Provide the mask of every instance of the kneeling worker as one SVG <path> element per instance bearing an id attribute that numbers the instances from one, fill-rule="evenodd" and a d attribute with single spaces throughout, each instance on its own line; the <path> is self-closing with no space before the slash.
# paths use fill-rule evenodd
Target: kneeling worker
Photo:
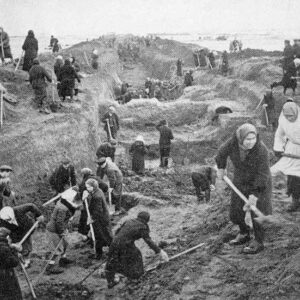
<path id="1" fill-rule="evenodd" d="M 138 279 L 143 275 L 144 271 L 143 261 L 141 252 L 135 245 L 135 241 L 142 238 L 155 253 L 159 253 L 162 260 L 167 262 L 169 259 L 167 253 L 156 245 L 150 237 L 150 230 L 148 224 L 151 215 L 147 212 L 143 211 L 138 214 L 137 219 L 130 219 L 124 222 L 117 231 L 109 249 L 106 267 L 106 277 L 108 284 L 108 288 L 112 288 L 117 283 L 114 278 L 117 272 L 122 274 L 131 279 Z"/>

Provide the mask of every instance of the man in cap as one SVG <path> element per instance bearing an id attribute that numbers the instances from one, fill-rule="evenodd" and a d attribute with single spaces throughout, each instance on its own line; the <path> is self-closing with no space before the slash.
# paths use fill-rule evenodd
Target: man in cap
<path id="1" fill-rule="evenodd" d="M 99 176 L 102 180 L 105 174 L 106 175 L 108 179 L 109 183 L 109 193 L 111 193 L 112 197 L 112 203 L 115 204 L 115 215 L 118 215 L 122 213 L 121 204 L 122 193 L 123 177 L 122 173 L 115 163 L 104 157 L 101 157 L 97 162 L 99 166 L 97 170 L 97 176 Z"/>
<path id="2" fill-rule="evenodd" d="M 16 206 L 12 208 L 8 206 L 2 208 L 0 212 L 0 218 L 1 226 L 4 226 L 11 230 L 11 237 L 14 244 L 20 242 L 36 221 L 43 222 L 44 218 L 41 212 L 35 204 L 31 203 L 27 203 L 22 205 Z M 32 241 L 30 235 L 23 243 L 22 255 L 25 259 L 25 267 L 28 267 L 30 265 L 30 261 L 29 257 L 32 250 Z"/>
<path id="3" fill-rule="evenodd" d="M 102 121 L 105 125 L 104 124 L 104 129 L 106 132 L 108 141 L 110 141 L 112 139 L 116 139 L 118 130 L 119 130 L 119 119 L 115 111 L 115 110 L 114 106 L 110 106 L 108 110 L 108 112 L 106 112 L 102 120 Z"/>
<path id="4" fill-rule="evenodd" d="M 22 247 L 15 244 L 11 243 L 10 234 L 10 230 L 4 227 L 0 227 L 0 274 L 1 278 L 0 283 L 0 291 L 1 299 L 5 300 L 23 300 L 22 295 L 18 279 L 14 270 L 19 264 L 18 252 L 22 251 Z"/>
<path id="5" fill-rule="evenodd" d="M 166 120 L 162 120 L 156 127 L 156 128 L 160 133 L 159 145 L 160 151 L 160 167 L 168 167 L 168 159 L 170 155 L 171 141 L 174 137 L 172 131 L 168 126 L 168 124 Z"/>
<path id="6" fill-rule="evenodd" d="M 31 84 L 35 94 L 35 101 L 39 108 L 40 108 L 40 112 L 48 114 L 50 113 L 48 106 L 49 108 L 49 106 L 47 102 L 47 93 L 46 86 L 47 88 L 46 80 L 51 83 L 53 81 L 52 80 L 45 68 L 40 65 L 39 61 L 36 57 L 33 61 L 33 65 L 29 71 L 29 78 L 30 84 Z"/>
<path id="7" fill-rule="evenodd" d="M 51 253 L 55 252 L 54 256 L 47 269 L 48 273 L 58 274 L 65 271 L 61 268 L 73 262 L 66 257 L 66 252 L 68 245 L 67 239 L 68 233 L 68 228 L 69 222 L 71 218 L 74 214 L 76 210 L 80 208 L 82 204 L 82 200 L 76 196 L 77 192 L 72 189 L 70 189 L 62 193 L 60 200 L 57 202 L 50 219 L 46 227 L 49 241 L 49 248 L 51 249 Z"/>
<path id="8" fill-rule="evenodd" d="M 115 273 L 120 273 L 131 279 L 138 279 L 143 275 L 144 271 L 143 260 L 141 252 L 135 245 L 135 241 L 142 238 L 155 253 L 160 254 L 161 259 L 165 262 L 169 260 L 167 253 L 158 247 L 153 241 L 150 236 L 150 230 L 148 224 L 150 217 L 150 213 L 143 211 L 138 213 L 137 219 L 130 219 L 124 222 L 117 230 L 114 238 L 109 248 L 108 257 L 105 271 L 108 284 L 108 288 L 111 288 L 118 283 L 115 280 Z"/>
<path id="9" fill-rule="evenodd" d="M 64 156 L 61 162 L 61 165 L 55 170 L 51 176 L 49 181 L 53 189 L 55 189 L 57 193 L 60 193 L 71 187 L 76 185 L 76 178 L 75 169 L 73 165 L 71 165 L 70 160 L 67 156 Z"/>
<path id="10" fill-rule="evenodd" d="M 84 191 L 86 191 L 86 186 L 85 184 L 87 180 L 92 178 L 93 179 L 97 180 L 98 184 L 98 186 L 103 192 L 104 193 L 108 192 L 108 186 L 100 177 L 93 174 L 92 170 L 88 168 L 83 168 L 81 171 L 82 177 L 83 175 L 82 180 L 80 184 L 79 185 L 79 189 L 78 196 L 82 199 Z M 87 213 L 86 208 L 84 203 L 83 206 L 81 210 L 80 220 L 79 221 L 78 232 L 84 236 L 84 240 L 88 240 L 87 236 L 89 231 L 89 227 L 87 224 Z"/>
<path id="11" fill-rule="evenodd" d="M 97 150 L 96 154 L 97 158 L 106 157 L 110 157 L 113 162 L 114 162 L 115 158 L 115 154 L 117 143 L 118 142 L 114 139 L 111 139 L 110 142 L 105 142 L 101 144 Z"/>
<path id="12" fill-rule="evenodd" d="M 9 41 L 9 37 L 7 33 L 3 30 L 3 27 L 0 27 L 0 56 L 2 63 L 4 63 L 6 58 L 10 59 L 12 60 L 13 58 L 11 52 Z"/>
<path id="13" fill-rule="evenodd" d="M 282 63 L 283 70 L 286 70 L 287 66 L 293 61 L 294 57 L 294 52 L 289 40 L 285 40 L 284 42 L 284 46 L 283 57 L 283 65 Z"/>

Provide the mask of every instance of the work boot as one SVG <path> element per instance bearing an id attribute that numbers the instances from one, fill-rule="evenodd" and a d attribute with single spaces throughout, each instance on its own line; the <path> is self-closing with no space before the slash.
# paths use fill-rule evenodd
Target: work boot
<path id="1" fill-rule="evenodd" d="M 63 258 L 60 258 L 59 262 L 59 266 L 61 266 L 62 267 L 67 265 L 73 263 L 73 261 L 65 257 L 61 257 Z"/>
<path id="2" fill-rule="evenodd" d="M 236 238 L 230 241 L 229 244 L 232 245 L 240 245 L 244 244 L 249 241 L 250 241 L 250 237 L 249 233 L 243 234 L 239 233 L 236 237 Z"/>
<path id="3" fill-rule="evenodd" d="M 245 254 L 256 254 L 264 250 L 264 246 L 263 243 L 257 242 L 259 241 L 254 240 L 250 245 L 244 248 L 242 252 Z"/>
<path id="4" fill-rule="evenodd" d="M 287 208 L 287 212 L 294 212 L 299 210 L 300 208 L 300 200 L 298 199 L 293 196 L 292 197 L 292 204 Z"/>
<path id="5" fill-rule="evenodd" d="M 48 266 L 46 270 L 46 274 L 59 274 L 64 272 L 64 269 L 56 265 L 50 265 L 52 266 Z"/>

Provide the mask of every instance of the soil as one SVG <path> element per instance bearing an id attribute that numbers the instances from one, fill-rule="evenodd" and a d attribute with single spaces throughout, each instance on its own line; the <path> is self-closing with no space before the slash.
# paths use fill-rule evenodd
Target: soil
<path id="1" fill-rule="evenodd" d="M 38 299 L 180 299 L 230 299 L 300 299 L 300 251 L 299 213 L 286 213 L 286 208 L 290 201 L 285 194 L 285 178 L 274 177 L 273 204 L 274 215 L 286 221 L 282 226 L 268 226 L 265 251 L 248 257 L 241 252 L 242 246 L 230 247 L 228 241 L 237 234 L 237 228 L 230 223 L 228 215 L 230 192 L 223 182 L 218 182 L 209 203 L 198 203 L 195 195 L 190 176 L 192 171 L 202 164 L 212 163 L 218 147 L 245 121 L 250 121 L 257 125 L 261 137 L 271 152 L 274 133 L 261 125 L 261 115 L 255 108 L 272 81 L 278 80 L 282 73 L 278 62 L 281 54 L 248 49 L 240 54 L 230 55 L 231 74 L 224 78 L 214 70 L 194 70 L 194 86 L 184 89 L 182 97 L 174 101 L 161 102 L 151 99 L 138 99 L 121 106 L 112 99 L 112 90 L 121 79 L 140 87 L 148 75 L 162 80 L 180 56 L 185 62 L 184 69 L 193 68 L 192 51 L 196 45 L 186 45 L 178 42 L 159 39 L 149 47 L 141 46 L 139 58 L 124 65 L 124 58 L 118 58 L 117 48 L 105 48 L 101 41 L 84 42 L 63 51 L 62 56 L 67 57 L 71 54 L 75 56 L 85 76 L 80 87 L 79 101 L 63 104 L 63 108 L 50 115 L 40 115 L 32 103 L 33 93 L 26 80 L 27 74 L 21 71 L 13 72 L 13 67 L 0 68 L 0 80 L 10 93 L 20 100 L 17 106 L 6 104 L 6 120 L 1 132 L 0 149 L 1 162 L 14 166 L 12 181 L 18 196 L 18 203 L 35 202 L 39 207 L 53 196 L 48 182 L 49 176 L 65 152 L 72 160 L 78 173 L 83 166 L 95 170 L 95 150 L 106 137 L 102 127 L 101 118 L 110 104 L 114 104 L 121 121 L 121 129 L 118 139 L 117 161 L 124 174 L 125 192 L 123 203 L 127 210 L 127 216 L 112 220 L 116 227 L 127 218 L 135 217 L 138 211 L 147 210 L 151 215 L 150 225 L 152 238 L 171 256 L 204 242 L 203 247 L 146 273 L 140 280 L 134 282 L 121 277 L 120 284 L 108 291 L 103 275 L 103 261 L 91 260 L 92 249 L 83 242 L 76 230 L 76 221 L 71 234 L 68 254 L 74 261 L 63 274 L 55 275 L 44 274 L 36 281 L 46 263 L 47 251 L 47 240 L 45 231 L 41 227 L 33 236 L 32 266 L 27 271 L 33 282 Z M 170 168 L 164 171 L 158 167 L 158 133 L 154 126 L 163 118 L 168 119 L 175 136 L 172 146 Z M 128 149 L 138 134 L 142 134 L 150 148 L 146 161 L 146 176 L 137 176 L 130 171 L 131 164 Z M 137 245 L 141 249 L 146 269 L 158 263 L 158 257 L 140 240 Z M 221 116 L 218 124 L 212 125 L 210 121 L 213 110 L 219 105 L 228 105 L 235 113 Z M 84 51 L 89 55 L 94 48 L 98 48 L 100 70 L 96 72 L 89 67 L 84 58 Z M 17 270 L 25 299 L 31 299 L 26 281 L 21 271 Z M 274 91 L 278 115 L 285 100 L 280 88 Z M 41 54 L 39 59 L 50 71 L 55 60 L 51 55 Z M 101 266 L 81 286 L 80 281 L 97 266 Z M 54 205 L 50 205 L 44 212 L 48 219 Z M 125 37 L 117 37 L 117 41 L 124 42 Z M 298 92 L 294 101 L 299 102 L 300 98 Z M 54 96 L 57 101 L 59 96 L 54 90 Z M 49 85 L 49 94 L 51 99 L 52 89 Z M 276 161 L 271 155 L 271 164 Z"/>

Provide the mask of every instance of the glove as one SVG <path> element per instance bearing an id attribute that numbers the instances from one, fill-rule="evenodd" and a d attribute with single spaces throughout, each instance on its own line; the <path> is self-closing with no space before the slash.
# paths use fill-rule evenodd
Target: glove
<path id="1" fill-rule="evenodd" d="M 261 105 L 266 108 L 267 107 L 269 106 L 266 104 Z"/>
<path id="2" fill-rule="evenodd" d="M 79 187 L 77 186 L 75 186 L 71 189 L 77 192 L 79 192 Z"/>
<path id="3" fill-rule="evenodd" d="M 281 158 L 283 153 L 282 151 L 274 151 L 274 155 L 278 158 Z"/>
<path id="4" fill-rule="evenodd" d="M 218 179 L 223 180 L 223 178 L 226 174 L 225 169 L 218 169 L 217 174 Z"/>
<path id="5" fill-rule="evenodd" d="M 87 220 L 87 225 L 89 225 L 93 223 L 94 222 L 91 217 L 88 217 Z"/>
<path id="6" fill-rule="evenodd" d="M 23 248 L 22 245 L 12 243 L 10 246 L 11 248 L 16 250 L 18 252 L 22 252 Z"/>
<path id="7" fill-rule="evenodd" d="M 159 252 L 160 258 L 163 262 L 168 262 L 169 260 L 168 254 L 163 250 L 162 250 Z"/>
<path id="8" fill-rule="evenodd" d="M 246 212 L 251 210 L 251 206 L 256 206 L 256 201 L 257 203 L 258 198 L 253 195 L 249 195 L 248 200 L 248 204 L 245 204 L 243 208 L 244 211 Z"/>
<path id="9" fill-rule="evenodd" d="M 65 237 L 69 234 L 69 230 L 68 229 L 64 229 L 66 230 L 61 234 L 61 237 Z"/>
<path id="10" fill-rule="evenodd" d="M 114 192 L 113 191 L 113 188 L 109 188 L 108 191 L 110 193 Z"/>
<path id="11" fill-rule="evenodd" d="M 215 187 L 212 183 L 210 186 L 210 191 L 214 191 L 215 189 Z"/>
<path id="12" fill-rule="evenodd" d="M 86 198 L 87 200 L 88 195 L 89 197 L 89 193 L 86 189 L 83 193 L 82 198 L 83 202 Z"/>
<path id="13" fill-rule="evenodd" d="M 43 223 L 45 220 L 44 216 L 42 215 L 38 217 L 37 220 L 39 222 Z"/>

